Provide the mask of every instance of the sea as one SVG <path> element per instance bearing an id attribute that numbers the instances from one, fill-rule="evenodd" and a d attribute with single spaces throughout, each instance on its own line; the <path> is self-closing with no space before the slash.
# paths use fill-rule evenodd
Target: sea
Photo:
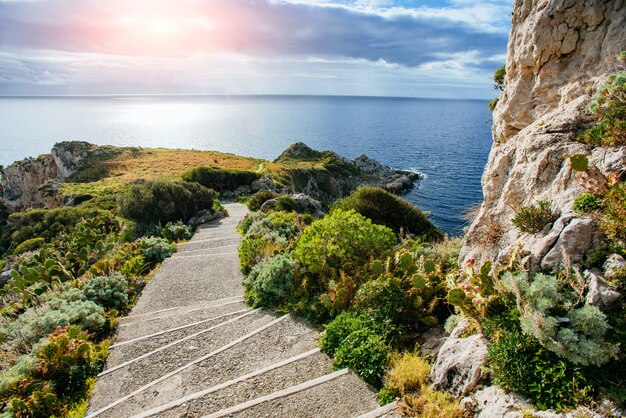
<path id="1" fill-rule="evenodd" d="M 273 160 L 290 144 L 300 141 L 318 150 L 331 150 L 350 159 L 364 153 L 393 168 L 420 172 L 425 177 L 416 188 L 403 197 L 429 213 L 431 220 L 450 235 L 460 235 L 466 225 L 462 215 L 482 201 L 481 176 L 492 144 L 491 115 L 484 100 L 451 100 L 407 98 L 326 96 L 82 96 L 78 97 L 0 97 L 0 164 L 6 166 L 14 161 L 48 152 L 57 141 L 82 140 L 102 145 L 157 147 L 221 151 Z"/>

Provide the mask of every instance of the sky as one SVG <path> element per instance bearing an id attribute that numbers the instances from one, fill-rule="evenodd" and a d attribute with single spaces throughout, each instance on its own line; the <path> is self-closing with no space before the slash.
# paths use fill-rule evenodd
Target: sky
<path id="1" fill-rule="evenodd" d="M 179 94 L 297 94 L 420 97 L 490 99 L 495 96 L 491 80 L 494 71 L 504 63 L 513 0 L 132 0 L 0 0 L 0 95 Z"/>

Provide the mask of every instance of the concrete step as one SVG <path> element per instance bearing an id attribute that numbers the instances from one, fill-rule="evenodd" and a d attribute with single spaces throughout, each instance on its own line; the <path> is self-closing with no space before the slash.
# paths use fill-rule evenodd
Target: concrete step
<path id="1" fill-rule="evenodd" d="M 213 250 L 226 247 L 237 245 L 240 241 L 242 236 L 235 232 L 227 235 L 216 237 L 208 237 L 204 239 L 196 239 L 183 243 L 177 245 L 177 254 L 183 254 L 190 251 L 205 250 Z"/>
<path id="2" fill-rule="evenodd" d="M 99 416 L 107 417 L 131 416 L 190 395 L 270 366 L 295 356 L 317 348 L 317 331 L 303 321 L 286 316 L 273 325 L 212 356 L 194 362 L 166 379 L 161 379 L 128 397 Z M 327 370 L 331 367 L 330 359 L 326 358 L 326 365 L 322 366 Z"/>
<path id="3" fill-rule="evenodd" d="M 359 416 L 358 418 L 398 418 L 402 416 L 397 412 L 399 406 L 396 401 L 377 408 L 373 410 Z"/>
<path id="4" fill-rule="evenodd" d="M 150 282 L 146 285 L 133 312 L 134 315 L 154 311 L 156 307 L 164 309 L 190 305 L 196 305 L 208 301 L 243 295 L 242 278 L 238 257 L 235 253 L 224 255 L 219 255 L 207 257 L 171 258 L 166 259 Z"/>
<path id="5" fill-rule="evenodd" d="M 125 359 L 114 365 L 108 361 L 105 369 L 99 376 L 91 398 L 91 407 L 95 410 L 103 407 L 162 377 L 195 360 L 213 352 L 226 344 L 260 328 L 276 319 L 274 315 L 258 310 L 248 314 L 241 315 L 226 323 L 207 328 L 206 332 L 198 333 L 161 347 L 149 353 Z"/>
<path id="6" fill-rule="evenodd" d="M 250 308 L 245 308 L 211 317 L 187 324 L 166 329 L 132 339 L 128 339 L 124 341 L 117 342 L 110 347 L 110 354 L 106 364 L 112 367 L 125 361 L 130 358 L 134 358 L 194 334 L 200 333 L 208 329 L 213 329 L 234 320 L 247 312 L 251 312 Z"/>
<path id="7" fill-rule="evenodd" d="M 369 386 L 351 371 L 345 369 L 316 378 L 295 386 L 212 413 L 203 416 L 207 418 L 234 417 L 340 417 L 356 417 L 377 407 L 376 396 Z"/>
<path id="8" fill-rule="evenodd" d="M 186 396 L 182 398 L 141 413 L 132 418 L 163 417 L 195 417 L 214 412 L 273 393 L 327 374 L 332 373 L 332 365 L 328 358 L 317 349 L 314 349 L 289 359 L 229 381 Z"/>
<path id="9" fill-rule="evenodd" d="M 240 296 L 236 296 L 218 301 L 212 301 L 186 307 L 182 307 L 166 311 L 134 318 L 128 321 L 121 321 L 118 327 L 115 342 L 116 344 L 148 335 L 161 331 L 191 324 L 204 320 L 217 317 L 248 308 Z"/>

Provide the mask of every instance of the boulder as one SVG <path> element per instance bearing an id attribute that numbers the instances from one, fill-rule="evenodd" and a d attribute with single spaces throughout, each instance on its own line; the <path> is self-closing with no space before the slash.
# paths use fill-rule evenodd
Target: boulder
<path id="1" fill-rule="evenodd" d="M 481 334 L 473 335 L 466 338 L 458 338 L 465 325 L 465 321 L 461 321 L 442 346 L 438 353 L 436 361 L 431 371 L 430 378 L 435 389 L 448 391 L 455 397 L 467 395 L 486 377 L 482 371 L 488 360 L 487 346 L 489 341 Z"/>
<path id="2" fill-rule="evenodd" d="M 475 418 L 490 418 L 494 417 L 503 418 L 522 418 L 523 416 L 519 409 L 531 407 L 525 398 L 518 394 L 512 393 L 507 393 L 502 389 L 496 386 L 488 386 L 461 400 L 461 406 L 470 414 Z"/>
<path id="3" fill-rule="evenodd" d="M 10 271 L 2 271 L 4 272 L 0 272 L 0 288 L 2 288 L 11 280 L 12 276 Z"/>
<path id="4" fill-rule="evenodd" d="M 260 212 L 267 213 L 273 211 L 276 207 L 277 203 L 277 199 L 268 199 L 268 200 L 264 202 L 260 208 Z"/>
<path id="5" fill-rule="evenodd" d="M 574 218 L 564 227 L 554 245 L 541 261 L 541 268 L 550 271 L 555 271 L 558 267 L 563 267 L 566 262 L 564 255 L 565 253 L 567 257 L 567 262 L 574 264 L 580 263 L 587 252 L 601 243 L 603 238 L 602 231 L 598 228 L 596 219 L 590 218 Z"/>
<path id="6" fill-rule="evenodd" d="M 200 211 L 193 217 L 189 220 L 188 224 L 192 226 L 197 226 L 209 222 L 213 220 L 222 218 L 228 215 L 226 211 L 215 211 L 208 209 Z"/>
<path id="7" fill-rule="evenodd" d="M 604 263 L 602 267 L 604 271 L 604 276 L 608 278 L 612 278 L 614 276 L 622 269 L 626 269 L 626 261 L 621 255 L 617 254 L 612 254 Z"/>
<path id="8" fill-rule="evenodd" d="M 588 292 L 586 298 L 587 304 L 601 308 L 607 308 L 621 296 L 619 292 L 606 284 L 603 277 L 597 271 L 584 271 L 584 276 L 588 284 Z"/>

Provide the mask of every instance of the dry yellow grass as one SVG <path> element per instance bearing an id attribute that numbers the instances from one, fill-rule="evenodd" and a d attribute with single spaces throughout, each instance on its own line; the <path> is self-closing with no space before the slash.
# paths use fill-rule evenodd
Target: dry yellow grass
<path id="1" fill-rule="evenodd" d="M 463 411 L 458 402 L 445 392 L 436 391 L 425 385 L 421 387 L 421 393 L 417 396 L 405 396 L 400 406 L 400 413 L 404 416 L 426 418 L 463 418 Z"/>
<path id="2" fill-rule="evenodd" d="M 416 353 L 408 352 L 402 353 L 393 353 L 390 360 L 390 369 L 385 378 L 385 386 L 390 389 L 396 390 L 403 395 L 408 392 L 417 391 L 428 379 L 430 371 L 430 364 Z"/>

